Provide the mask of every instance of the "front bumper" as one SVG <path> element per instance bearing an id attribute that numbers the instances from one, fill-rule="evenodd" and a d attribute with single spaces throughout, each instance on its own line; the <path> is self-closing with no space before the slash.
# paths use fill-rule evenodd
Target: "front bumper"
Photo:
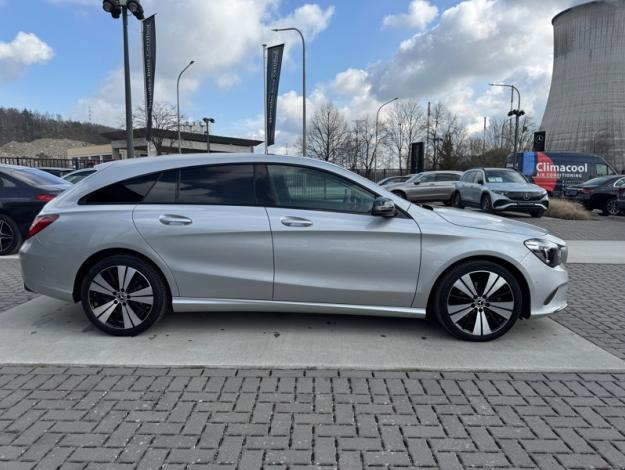
<path id="1" fill-rule="evenodd" d="M 547 265 L 530 252 L 523 260 L 521 264 L 525 271 L 531 298 L 529 313 L 531 318 L 540 317 L 556 313 L 563 310 L 567 307 L 568 287 L 568 273 L 564 264 L 554 268 Z"/>
<path id="2" fill-rule="evenodd" d="M 511 211 L 530 212 L 535 210 L 546 211 L 549 207 L 549 199 L 547 195 L 536 200 L 532 195 L 527 199 L 512 198 L 507 195 L 498 193 L 490 190 L 490 195 L 492 203 L 492 207 L 494 211 Z"/>

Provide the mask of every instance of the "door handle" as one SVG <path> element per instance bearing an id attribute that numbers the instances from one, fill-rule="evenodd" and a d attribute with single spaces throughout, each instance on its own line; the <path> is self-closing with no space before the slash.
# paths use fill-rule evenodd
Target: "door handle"
<path id="1" fill-rule="evenodd" d="M 291 227 L 308 227 L 313 225 L 312 221 L 304 218 L 296 217 L 281 217 L 281 223 L 286 226 Z"/>
<path id="2" fill-rule="evenodd" d="M 191 219 L 183 216 L 177 215 L 168 214 L 164 214 L 159 216 L 159 222 L 164 225 L 189 225 L 193 222 Z"/>

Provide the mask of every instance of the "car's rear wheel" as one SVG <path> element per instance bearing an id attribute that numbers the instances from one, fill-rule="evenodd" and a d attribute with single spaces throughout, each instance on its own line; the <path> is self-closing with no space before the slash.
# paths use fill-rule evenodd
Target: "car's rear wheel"
<path id="1" fill-rule="evenodd" d="M 490 213 L 493 211 L 491 199 L 489 195 L 483 195 L 481 199 L 481 210 L 486 213 Z"/>
<path id="2" fill-rule="evenodd" d="M 452 203 L 453 207 L 461 209 L 465 208 L 464 207 L 462 200 L 462 198 L 459 191 L 457 191 L 453 194 L 452 199 Z"/>
<path id="3" fill-rule="evenodd" d="M 614 198 L 612 198 L 605 201 L 602 209 L 603 215 L 609 216 L 615 216 L 619 215 L 620 211 L 617 200 Z"/>
<path id="4" fill-rule="evenodd" d="M 127 255 L 116 255 L 104 259 L 91 267 L 82 281 L 81 300 L 84 311 L 91 322 L 102 331 L 117 336 L 133 336 L 143 332 L 154 324 L 170 309 L 171 301 L 168 289 L 160 273 L 149 263 L 138 257 Z"/>
<path id="5" fill-rule="evenodd" d="M 21 244 L 21 235 L 18 226 L 9 216 L 0 213 L 0 256 L 9 255 L 15 252 Z"/>
<path id="6" fill-rule="evenodd" d="M 522 295 L 519 283 L 509 270 L 495 263 L 487 261 L 470 261 L 456 267 L 446 274 L 439 284 L 435 296 L 435 312 L 439 321 L 448 332 L 461 339 L 473 341 L 487 341 L 495 339 L 506 333 L 518 319 L 522 308 Z"/>

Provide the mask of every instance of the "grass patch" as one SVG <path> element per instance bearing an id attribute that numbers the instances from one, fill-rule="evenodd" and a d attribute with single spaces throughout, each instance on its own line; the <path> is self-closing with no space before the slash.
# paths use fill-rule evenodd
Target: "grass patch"
<path id="1" fill-rule="evenodd" d="M 546 216 L 554 218 L 570 220 L 592 220 L 592 214 L 579 203 L 561 199 L 550 199 L 550 203 L 549 208 L 545 214 Z"/>

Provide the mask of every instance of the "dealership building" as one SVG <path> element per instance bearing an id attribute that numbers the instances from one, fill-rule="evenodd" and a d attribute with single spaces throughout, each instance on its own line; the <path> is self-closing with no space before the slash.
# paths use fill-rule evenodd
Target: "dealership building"
<path id="1" fill-rule="evenodd" d="M 101 134 L 110 141 L 110 144 L 72 148 L 67 150 L 67 157 L 81 161 L 101 162 L 126 158 L 126 130 L 118 130 Z M 146 128 L 139 128 L 133 130 L 135 157 L 173 154 L 179 153 L 177 131 L 157 129 L 153 129 L 151 142 L 146 141 Z M 263 141 L 216 135 L 210 135 L 210 153 L 254 153 L 255 149 Z M 180 149 L 182 153 L 207 153 L 208 147 L 206 133 L 186 132 L 181 132 Z"/>

